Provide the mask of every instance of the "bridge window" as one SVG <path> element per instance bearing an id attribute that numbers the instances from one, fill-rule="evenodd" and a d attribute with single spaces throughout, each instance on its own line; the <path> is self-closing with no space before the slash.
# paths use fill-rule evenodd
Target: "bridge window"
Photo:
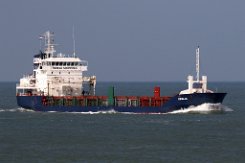
<path id="1" fill-rule="evenodd" d="M 38 68 L 38 64 L 34 63 L 34 69 L 37 69 Z"/>

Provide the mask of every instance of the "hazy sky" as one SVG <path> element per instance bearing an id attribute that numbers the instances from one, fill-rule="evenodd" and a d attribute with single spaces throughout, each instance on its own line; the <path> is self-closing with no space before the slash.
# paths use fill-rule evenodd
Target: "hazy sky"
<path id="1" fill-rule="evenodd" d="M 21 76 L 32 72 L 32 57 L 39 52 L 39 43 L 38 36 L 48 30 L 54 31 L 56 43 L 60 45 L 56 48 L 57 52 L 72 53 L 72 27 L 75 26 L 76 48 L 77 56 L 89 61 L 88 74 L 96 75 L 98 81 L 185 81 L 188 74 L 195 73 L 195 47 L 200 44 L 201 64 L 201 72 L 207 74 L 210 81 L 245 81 L 245 54 L 244 50 L 245 44 L 245 0 L 0 0 L 0 48 L 1 52 L 0 67 L 0 81 L 18 81 Z"/>

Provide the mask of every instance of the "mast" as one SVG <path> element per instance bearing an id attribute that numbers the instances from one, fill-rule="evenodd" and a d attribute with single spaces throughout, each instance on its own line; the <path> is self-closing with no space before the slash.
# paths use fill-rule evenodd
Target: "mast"
<path id="1" fill-rule="evenodd" d="M 52 58 L 54 54 L 56 52 L 54 48 L 55 46 L 54 41 L 54 37 L 53 39 L 54 35 L 54 34 L 49 31 L 48 31 L 44 33 L 45 45 L 46 48 L 45 51 L 46 54 L 51 54 Z"/>
<path id="2" fill-rule="evenodd" d="M 196 79 L 198 83 L 200 79 L 200 73 L 199 75 L 200 71 L 200 58 L 199 49 L 199 45 L 196 50 Z"/>

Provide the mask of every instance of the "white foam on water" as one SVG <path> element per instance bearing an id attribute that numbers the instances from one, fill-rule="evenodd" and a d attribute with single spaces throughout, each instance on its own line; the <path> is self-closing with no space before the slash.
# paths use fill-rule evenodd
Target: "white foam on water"
<path id="1" fill-rule="evenodd" d="M 178 110 L 170 112 L 168 113 L 171 114 L 189 114 L 187 113 L 196 114 L 206 114 L 215 113 L 230 112 L 234 110 L 230 108 L 221 104 L 213 104 L 209 103 L 205 103 L 197 106 L 191 106 L 187 108 L 185 108 Z"/>
<path id="2" fill-rule="evenodd" d="M 165 113 L 143 113 L 125 112 L 118 112 L 113 109 L 106 111 L 100 111 L 94 112 L 90 111 L 86 112 L 64 112 L 52 111 L 48 111 L 48 113 L 54 113 L 59 112 L 57 113 L 74 114 L 92 115 L 101 114 L 151 114 L 155 115 L 164 114 L 164 115 L 169 114 L 206 114 L 215 113 L 230 112 L 234 110 L 230 108 L 221 104 L 216 104 L 207 103 L 197 106 L 191 106 L 187 108 L 185 108 L 171 112 Z"/>
<path id="3" fill-rule="evenodd" d="M 113 109 L 107 111 L 103 111 L 93 112 L 92 111 L 86 112 L 64 112 L 62 113 L 79 114 L 85 114 L 89 115 L 98 114 L 207 114 L 216 113 L 231 112 L 234 110 L 230 108 L 221 104 L 216 104 L 206 103 L 198 106 L 192 106 L 178 110 L 166 113 L 142 113 L 124 112 L 118 112 Z M 35 112 L 34 110 L 26 109 L 19 107 L 21 108 L 5 109 L 0 108 L 0 112 Z M 48 111 L 48 113 L 55 113 L 58 111 Z"/>
<path id="4" fill-rule="evenodd" d="M 0 109 L 0 112 L 35 112 L 35 111 L 27 109 L 25 109 L 20 107 L 20 108 L 6 109 Z"/>
<path id="5" fill-rule="evenodd" d="M 22 112 L 36 112 L 34 110 L 22 108 L 17 108 L 17 111 Z"/>
<path id="6" fill-rule="evenodd" d="M 22 108 L 17 108 L 17 111 L 22 112 L 36 112 L 34 110 Z"/>
<path id="7" fill-rule="evenodd" d="M 94 114 L 114 114 L 119 113 L 114 110 L 112 108 L 111 110 L 105 111 L 91 112 L 93 111 L 85 112 L 63 112 L 65 113 L 78 114 L 91 114 L 89 115 Z"/>

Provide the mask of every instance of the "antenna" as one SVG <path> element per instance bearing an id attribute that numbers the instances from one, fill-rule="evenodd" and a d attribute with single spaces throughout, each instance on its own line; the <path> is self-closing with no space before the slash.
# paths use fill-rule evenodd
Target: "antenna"
<path id="1" fill-rule="evenodd" d="M 40 35 L 39 37 L 40 45 L 40 52 L 42 49 L 42 41 L 44 37 Z"/>
<path id="2" fill-rule="evenodd" d="M 73 31 L 72 35 L 73 39 L 73 56 L 75 57 L 76 56 L 75 47 L 75 33 L 74 35 L 75 31 L 74 26 L 73 24 Z"/>
<path id="3" fill-rule="evenodd" d="M 196 76 L 197 82 L 199 82 L 199 78 L 201 77 L 199 77 L 200 67 L 200 59 L 199 61 L 200 57 L 199 50 L 199 44 L 196 50 L 196 74 L 197 72 Z"/>

